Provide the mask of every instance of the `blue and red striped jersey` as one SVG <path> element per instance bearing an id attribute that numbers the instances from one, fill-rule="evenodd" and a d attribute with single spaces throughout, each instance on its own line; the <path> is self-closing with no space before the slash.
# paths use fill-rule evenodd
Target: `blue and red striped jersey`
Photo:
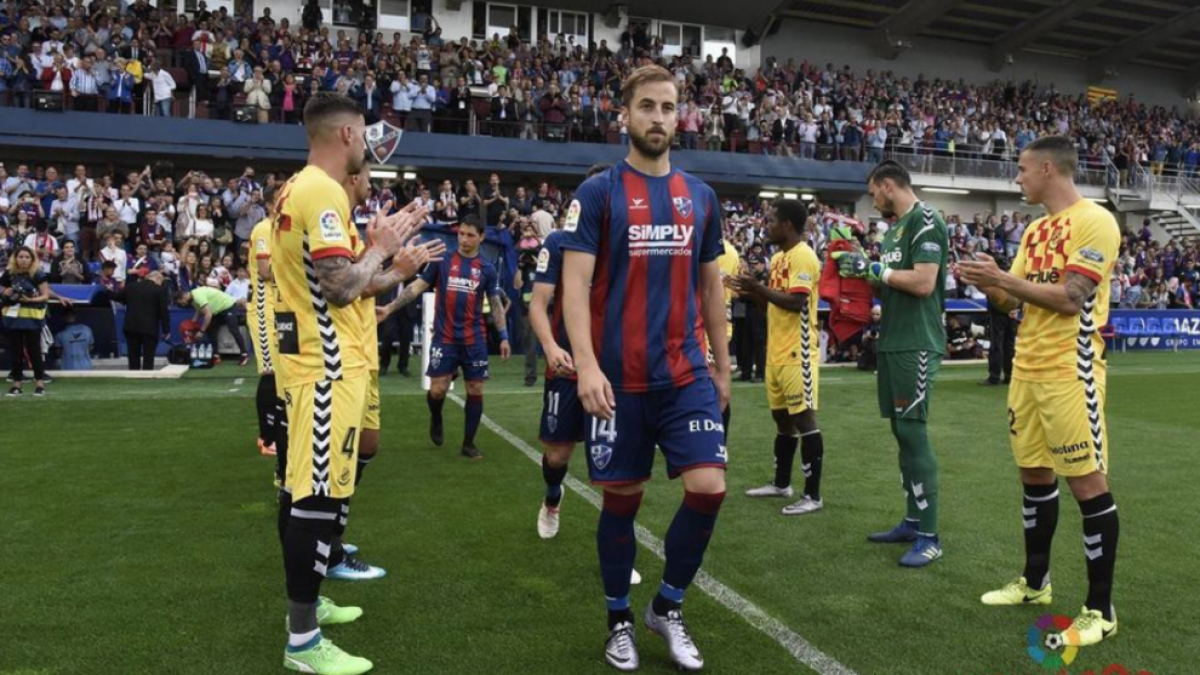
<path id="1" fill-rule="evenodd" d="M 564 234 L 560 231 L 552 231 L 544 240 L 538 256 L 534 279 L 534 283 L 548 284 L 554 287 L 553 301 L 548 309 L 551 328 L 555 341 L 561 348 L 570 353 L 570 345 L 563 316 L 563 302 L 561 276 L 563 254 L 561 245 Z M 548 363 L 544 376 L 548 379 L 554 379 L 559 376 Z M 573 374 L 569 379 L 577 379 Z"/>
<path id="2" fill-rule="evenodd" d="M 461 345 L 486 344 L 486 325 L 483 307 L 485 297 L 500 294 L 499 278 L 495 267 L 481 256 L 465 257 L 456 251 L 437 263 L 429 264 L 419 277 L 437 291 L 432 339 L 434 343 Z"/>
<path id="3" fill-rule="evenodd" d="M 698 379 L 709 378 L 700 289 L 700 264 L 715 261 L 721 253 L 721 213 L 715 192 L 702 181 L 676 169 L 661 177 L 647 176 L 623 162 L 583 182 L 568 209 L 561 248 L 597 256 L 591 293 L 592 337 L 599 364 L 614 388 L 630 394 L 684 386 Z"/>

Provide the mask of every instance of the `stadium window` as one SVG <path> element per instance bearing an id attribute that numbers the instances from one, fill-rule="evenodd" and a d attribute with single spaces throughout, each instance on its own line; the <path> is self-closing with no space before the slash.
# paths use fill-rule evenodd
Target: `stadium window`
<path id="1" fill-rule="evenodd" d="M 685 51 L 694 56 L 698 56 L 701 52 L 702 28 L 696 25 L 665 22 L 660 22 L 659 35 L 663 45 L 663 53 L 668 56 L 681 56 Z"/>
<path id="2" fill-rule="evenodd" d="M 574 36 L 576 44 L 586 46 L 588 42 L 588 16 L 581 13 L 557 10 L 549 10 L 546 14 L 546 25 L 544 30 L 539 32 L 546 35 L 552 41 L 560 33 L 566 36 Z"/>
<path id="3" fill-rule="evenodd" d="M 486 16 L 486 28 L 485 39 L 491 39 L 493 35 L 498 34 L 502 40 L 508 35 L 511 27 L 515 25 L 518 29 L 518 35 L 522 41 L 528 42 L 532 41 L 533 27 L 533 15 L 531 7 L 494 3 L 487 3 Z"/>
<path id="4" fill-rule="evenodd" d="M 235 6 L 233 0 L 206 0 L 206 7 L 211 12 L 216 12 L 220 7 L 224 7 L 230 15 L 237 16 L 234 12 Z M 197 11 L 198 4 L 198 0 L 184 0 L 183 4 L 185 13 L 193 13 Z M 152 7 L 157 3 L 149 2 Z M 240 9 L 241 5 L 239 2 L 238 6 Z"/>
<path id="5" fill-rule="evenodd" d="M 729 58 L 736 63 L 737 57 L 737 48 L 736 33 L 734 29 L 729 28 L 705 26 L 702 58 L 707 58 L 710 54 L 715 62 L 721 55 L 722 49 L 727 49 Z"/>
<path id="6" fill-rule="evenodd" d="M 410 8 L 408 0 L 380 0 L 378 28 L 390 30 L 410 30 Z"/>

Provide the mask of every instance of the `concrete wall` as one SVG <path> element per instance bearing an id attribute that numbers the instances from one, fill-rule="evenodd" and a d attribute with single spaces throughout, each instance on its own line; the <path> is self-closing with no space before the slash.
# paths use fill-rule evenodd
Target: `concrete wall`
<path id="1" fill-rule="evenodd" d="M 893 71 L 900 75 L 958 78 L 974 83 L 986 83 L 999 79 L 1035 79 L 1043 83 L 1054 83 L 1063 92 L 1083 92 L 1089 84 L 1102 84 L 1090 80 L 1084 60 L 1048 56 L 1021 52 L 1015 55 L 1016 62 L 998 73 L 990 71 L 986 64 L 987 47 L 926 37 L 912 38 L 915 46 L 891 61 L 878 58 L 873 49 L 866 30 L 796 19 L 786 19 L 776 34 L 764 39 L 762 53 L 784 60 L 789 56 L 823 65 L 831 61 L 837 68 L 847 64 L 860 73 L 868 69 Z M 1121 76 L 1102 83 L 1116 88 L 1121 96 L 1132 93 L 1140 100 L 1148 103 L 1183 107 L 1186 103 L 1179 91 L 1179 73 L 1126 65 L 1120 67 Z"/>

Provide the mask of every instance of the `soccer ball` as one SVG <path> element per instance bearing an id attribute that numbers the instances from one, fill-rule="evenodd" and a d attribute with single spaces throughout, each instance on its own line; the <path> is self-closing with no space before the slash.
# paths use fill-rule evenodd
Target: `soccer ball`
<path id="1" fill-rule="evenodd" d="M 1059 651 L 1065 646 L 1065 642 L 1061 633 L 1048 633 L 1044 639 L 1044 644 L 1047 649 L 1051 651 Z"/>

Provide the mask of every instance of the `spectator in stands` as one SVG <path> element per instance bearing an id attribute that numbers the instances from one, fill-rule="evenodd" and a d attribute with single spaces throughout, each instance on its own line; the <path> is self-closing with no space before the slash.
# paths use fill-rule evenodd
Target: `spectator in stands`
<path id="1" fill-rule="evenodd" d="M 363 108 L 365 112 L 366 125 L 377 123 L 382 115 L 383 93 L 376 85 L 374 74 L 368 73 L 364 79 L 363 85 L 355 90 L 354 97 Z"/>
<path id="2" fill-rule="evenodd" d="M 49 273 L 49 282 L 56 284 L 86 284 L 91 282 L 91 274 L 86 263 L 77 256 L 77 247 L 74 241 L 68 240 L 62 243 L 62 255 L 54 259 L 51 265 Z"/>
<path id="3" fill-rule="evenodd" d="M 450 91 L 449 106 L 449 115 L 454 121 L 451 131 L 457 134 L 464 135 L 468 133 L 468 125 L 472 107 L 472 96 L 470 88 L 463 77 L 454 77 L 455 87 Z M 458 58 L 454 50 L 444 50 L 443 55 L 443 77 L 444 81 L 451 81 L 446 72 L 448 63 L 446 55 L 454 54 L 454 60 Z"/>
<path id="4" fill-rule="evenodd" d="M 167 341 L 170 336 L 170 315 L 168 295 L 163 274 L 157 271 L 148 271 L 133 275 L 126 287 L 115 298 L 126 305 L 125 323 L 123 329 L 126 341 L 129 370 L 154 370 L 154 361 L 160 336 Z"/>
<path id="5" fill-rule="evenodd" d="M 17 55 L 11 58 L 12 70 L 7 77 L 7 87 L 11 100 L 12 106 L 20 108 L 30 108 L 31 94 L 35 85 L 39 80 L 39 74 L 30 64 L 28 55 Z"/>
<path id="6" fill-rule="evenodd" d="M 24 376 L 24 364 L 27 358 L 32 366 L 35 383 L 35 396 L 43 396 L 45 392 L 44 384 L 46 379 L 41 341 L 42 332 L 45 321 L 47 302 L 50 298 L 48 277 L 38 266 L 35 252 L 27 246 L 21 246 L 11 255 L 6 270 L 0 277 L 0 303 L 3 307 L 3 325 L 8 333 L 8 348 L 11 364 L 10 378 L 13 384 L 8 393 L 9 397 L 22 395 Z"/>
<path id="7" fill-rule="evenodd" d="M 493 136 L 508 137 L 513 137 L 517 135 L 518 127 L 517 109 L 515 100 L 509 96 L 508 86 L 500 86 L 496 96 L 492 98 L 490 118 L 492 123 L 491 132 Z"/>
<path id="8" fill-rule="evenodd" d="M 436 100 L 436 90 L 429 84 L 427 75 L 421 73 L 416 84 L 411 84 L 409 88 L 409 97 L 411 101 L 411 112 L 408 118 L 407 129 L 411 131 L 429 132 L 431 128 L 433 107 Z"/>
<path id="9" fill-rule="evenodd" d="M 69 81 L 69 87 L 74 109 L 78 111 L 86 111 L 95 112 L 99 110 L 100 93 L 97 73 L 94 67 L 94 58 L 90 56 L 84 56 L 79 67 L 73 71 Z"/>
<path id="10" fill-rule="evenodd" d="M 497 227 L 501 225 L 509 204 L 509 199 L 500 187 L 500 176 L 494 172 L 489 175 L 489 186 L 484 192 L 482 204 L 485 210 L 485 222 L 488 227 Z M 465 212 L 460 217 L 465 217 Z"/>
<path id="11" fill-rule="evenodd" d="M 150 71 L 145 74 L 145 79 L 151 83 L 155 112 L 157 116 L 171 117 L 172 113 L 174 92 L 178 86 L 169 72 L 162 70 L 161 65 L 155 58 L 151 63 Z"/>
<path id="12" fill-rule="evenodd" d="M 117 58 L 115 62 L 115 68 L 111 69 L 106 99 L 107 111 L 123 114 L 133 114 L 133 98 L 136 85 L 136 78 L 128 69 L 129 62 L 122 58 Z"/>
<path id="13" fill-rule="evenodd" d="M 246 81 L 244 89 L 246 96 L 246 104 L 257 108 L 257 118 L 259 123 L 267 123 L 269 119 L 269 113 L 271 106 L 271 83 L 265 79 L 262 67 L 255 67 L 251 79 Z"/>
<path id="14" fill-rule="evenodd" d="M 119 231 L 111 231 L 105 236 L 106 246 L 100 251 L 100 257 L 103 262 L 111 262 L 116 265 L 115 276 L 118 282 L 123 284 L 126 280 L 128 256 L 123 246 L 124 238 L 123 234 Z"/>
<path id="15" fill-rule="evenodd" d="M 49 217 L 53 223 L 52 230 L 63 237 L 64 243 L 68 241 L 78 243 L 80 239 L 79 212 L 79 205 L 77 199 L 69 193 L 67 186 L 61 185 L 55 191 L 57 196 L 50 206 Z"/>
<path id="16" fill-rule="evenodd" d="M 84 371 L 92 369 L 91 351 L 95 343 L 94 336 L 91 330 L 87 325 L 78 323 L 75 311 L 69 308 L 63 312 L 64 327 L 55 337 L 54 342 L 60 356 L 60 369 L 67 371 Z"/>
<path id="17" fill-rule="evenodd" d="M 129 235 L 129 227 L 120 219 L 118 211 L 114 206 L 107 206 L 103 212 L 103 218 L 97 223 L 96 230 L 96 234 L 99 240 L 107 242 L 111 234 L 118 233 L 121 235 L 123 240 Z"/>
<path id="18" fill-rule="evenodd" d="M 45 275 L 49 274 L 52 261 L 57 257 L 59 250 L 59 245 L 57 239 L 49 230 L 50 223 L 45 219 L 39 219 L 34 227 L 34 231 L 26 235 L 24 242 L 24 246 L 34 251 L 39 265 L 40 272 Z"/>
<path id="19" fill-rule="evenodd" d="M 0 269 L 6 268 L 10 255 L 14 248 L 18 245 L 15 239 L 9 233 L 9 229 L 1 217 L 0 219 Z"/>
<path id="20" fill-rule="evenodd" d="M 240 303 L 219 289 L 198 286 L 190 291 L 179 291 L 175 297 L 176 305 L 183 307 L 192 307 L 196 310 L 193 319 L 199 323 L 202 331 L 206 333 L 215 350 L 218 345 L 218 328 L 223 325 L 230 332 L 238 347 L 240 355 L 239 365 L 244 366 L 248 363 L 249 358 L 234 308 L 244 307 L 245 303 Z"/>

